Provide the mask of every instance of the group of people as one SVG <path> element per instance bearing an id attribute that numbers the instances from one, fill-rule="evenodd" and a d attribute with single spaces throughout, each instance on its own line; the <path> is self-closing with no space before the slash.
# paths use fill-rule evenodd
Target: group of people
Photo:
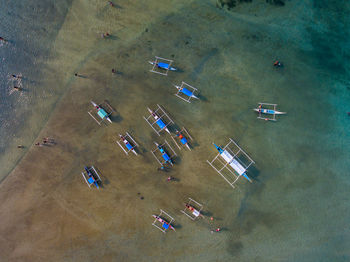
<path id="1" fill-rule="evenodd" d="M 17 84 L 21 82 L 18 81 L 23 77 L 20 75 L 18 75 L 12 74 L 12 80 L 13 78 L 16 82 L 17 80 Z M 13 89 L 17 91 L 22 91 L 22 88 L 16 85 L 15 86 L 14 84 Z"/>
<path id="2" fill-rule="evenodd" d="M 52 138 L 50 138 L 46 137 L 48 138 L 43 138 L 42 143 L 38 142 L 34 144 L 37 146 L 50 145 L 55 145 L 56 143 L 54 139 Z"/>

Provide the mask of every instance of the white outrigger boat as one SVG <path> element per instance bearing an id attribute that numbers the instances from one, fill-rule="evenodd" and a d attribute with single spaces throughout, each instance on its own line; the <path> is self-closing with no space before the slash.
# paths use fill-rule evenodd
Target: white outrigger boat
<path id="1" fill-rule="evenodd" d="M 138 155 L 135 149 L 138 145 L 135 140 L 131 137 L 127 131 L 125 135 L 123 135 L 119 134 L 120 140 L 124 143 L 125 147 L 125 148 L 121 145 L 119 141 L 117 141 L 117 143 L 126 154 L 127 154 L 127 156 L 130 151 L 136 155 Z M 133 144 L 132 144 L 128 141 L 130 140 Z"/>
<path id="2" fill-rule="evenodd" d="M 246 173 L 248 168 L 255 162 L 230 138 L 230 142 L 223 148 L 213 143 L 215 147 L 219 153 L 211 162 L 207 161 L 225 180 L 228 183 L 234 188 L 234 185 L 241 176 L 245 177 L 249 182 L 253 182 Z M 242 154 L 247 163 L 245 163 L 237 156 Z M 230 146 L 231 144 L 235 146 L 235 148 L 231 150 Z M 222 161 L 217 158 L 220 156 L 223 161 Z M 232 174 L 235 177 L 232 181 Z M 223 172 L 227 170 L 229 172 Z"/>
<path id="3" fill-rule="evenodd" d="M 287 113 L 276 110 L 277 104 L 261 103 L 259 101 L 258 106 L 259 107 L 252 109 L 260 115 L 257 118 L 261 119 L 266 120 L 276 121 L 276 115 L 282 115 Z M 262 114 L 269 115 L 272 117 L 263 117 Z"/>
<path id="4" fill-rule="evenodd" d="M 159 57 L 156 56 L 154 61 L 149 61 L 150 64 L 153 65 L 152 69 L 150 70 L 151 72 L 167 76 L 168 71 L 177 71 L 177 69 L 171 66 L 173 60 L 171 60 Z M 159 69 L 165 70 L 165 73 L 160 71 L 155 70 L 156 68 Z"/>
<path id="5" fill-rule="evenodd" d="M 178 91 L 175 95 L 181 99 L 189 103 L 191 103 L 191 98 L 198 99 L 200 98 L 194 93 L 198 92 L 198 89 L 197 89 L 182 81 L 181 85 L 179 86 L 174 84 Z"/>
<path id="6" fill-rule="evenodd" d="M 161 210 L 161 213 L 158 215 L 153 215 L 151 216 L 155 219 L 153 223 L 151 224 L 160 230 L 164 233 L 166 233 L 168 229 L 170 229 L 174 231 L 176 231 L 174 227 L 170 224 L 175 220 L 170 215 L 165 212 L 166 211 Z M 164 216 L 165 214 L 168 218 L 169 222 L 165 219 L 163 218 Z M 160 223 L 160 226 L 157 225 L 157 221 L 159 225 Z"/>
<path id="7" fill-rule="evenodd" d="M 99 105 L 92 101 L 91 102 L 91 103 L 97 111 L 97 115 L 101 120 L 102 121 L 98 121 L 94 116 L 93 117 L 92 110 L 87 113 L 90 115 L 100 126 L 103 121 L 103 120 L 107 120 L 108 122 L 112 123 L 112 119 L 111 121 L 110 116 L 114 111 L 113 109 L 106 101 L 104 107 L 101 106 L 103 105 Z M 108 107 L 110 110 L 110 112 L 108 113 L 105 108 Z"/>
<path id="8" fill-rule="evenodd" d="M 203 205 L 199 203 L 191 198 L 188 199 L 190 200 L 186 203 L 185 204 L 184 210 L 182 210 L 180 211 L 192 220 L 195 220 L 200 217 L 204 218 L 204 217 L 201 213 L 202 208 L 203 210 Z"/>
<path id="9" fill-rule="evenodd" d="M 161 135 L 159 133 L 163 130 L 170 134 L 170 132 L 167 126 L 174 123 L 171 119 L 159 105 L 157 103 L 158 108 L 155 110 L 153 110 L 149 108 L 147 108 L 150 114 L 147 118 L 145 116 L 144 118 L 146 121 L 159 136 Z M 166 117 L 167 119 L 167 125 L 162 119 Z M 152 123 L 150 122 L 150 118 L 154 118 L 154 122 Z M 154 125 L 158 126 L 159 130 L 155 129 Z"/>

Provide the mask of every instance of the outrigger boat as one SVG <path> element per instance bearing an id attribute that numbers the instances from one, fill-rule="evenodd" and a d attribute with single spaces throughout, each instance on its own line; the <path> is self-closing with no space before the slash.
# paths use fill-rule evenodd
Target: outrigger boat
<path id="1" fill-rule="evenodd" d="M 173 67 L 170 66 L 170 63 L 168 63 L 158 62 L 158 63 L 153 61 L 149 61 L 150 64 L 153 65 L 157 66 L 159 68 L 172 71 L 176 71 L 177 69 Z"/>
<path id="2" fill-rule="evenodd" d="M 144 118 L 146 121 L 159 136 L 161 135 L 159 133 L 163 130 L 170 134 L 170 132 L 167 126 L 170 124 L 173 124 L 173 122 L 170 118 L 165 112 L 159 105 L 157 105 L 158 107 L 155 111 L 149 108 L 147 108 L 150 114 L 147 118 L 145 116 Z M 164 117 L 166 117 L 168 121 L 167 122 L 169 123 L 165 124 L 163 120 Z M 155 124 L 158 126 L 159 130 L 158 132 L 154 127 L 154 123 Z M 148 120 L 152 117 L 155 121 L 152 123 Z M 160 112 L 161 114 L 157 113 Z"/>
<path id="3" fill-rule="evenodd" d="M 188 139 L 193 140 L 192 138 L 184 127 L 183 127 L 181 131 L 176 130 L 176 138 L 177 136 L 180 140 L 181 144 L 185 146 L 190 150 L 191 150 L 191 149 L 188 142 L 187 138 L 183 135 L 183 133 L 187 133 L 185 134 L 190 138 Z M 180 150 L 181 150 L 181 149 L 177 142 L 176 141 L 172 135 L 172 138 L 175 143 Z"/>
<path id="4" fill-rule="evenodd" d="M 159 57 L 156 56 L 154 61 L 149 61 L 150 64 L 153 65 L 152 69 L 150 70 L 151 72 L 167 76 L 168 71 L 176 71 L 177 69 L 171 66 L 173 60 L 171 60 Z M 157 68 L 162 69 L 167 71 L 165 73 L 155 70 Z"/>
<path id="5" fill-rule="evenodd" d="M 180 211 L 191 219 L 194 220 L 195 220 L 199 217 L 204 217 L 201 213 L 202 208 L 203 210 L 203 205 L 199 203 L 191 198 L 190 197 L 188 203 L 185 204 L 185 209 Z"/>
<path id="6" fill-rule="evenodd" d="M 137 154 L 137 153 L 135 149 L 138 145 L 132 137 L 126 131 L 126 134 L 124 135 L 119 134 L 119 136 L 121 140 L 124 144 L 126 148 L 126 151 L 119 142 L 118 140 L 117 142 L 118 144 L 124 152 L 128 155 L 128 152 L 133 152 L 136 156 Z M 134 145 L 133 145 L 127 140 L 131 140 Z"/>
<path id="7" fill-rule="evenodd" d="M 166 229 L 171 229 L 175 231 L 176 231 L 174 227 L 169 223 L 160 217 L 156 215 L 152 215 L 153 219 L 154 218 L 161 223 L 163 228 Z"/>
<path id="8" fill-rule="evenodd" d="M 90 188 L 93 184 L 98 190 L 99 188 L 99 184 L 101 181 L 100 177 L 98 173 L 94 167 L 92 165 L 89 169 L 86 165 L 85 168 L 84 166 L 85 172 L 82 172 L 82 175 L 85 181 L 88 185 Z"/>
<path id="9" fill-rule="evenodd" d="M 287 113 L 285 112 L 278 111 L 276 110 L 277 104 L 261 103 L 259 101 L 258 106 L 258 107 L 254 109 L 253 110 L 259 114 L 258 118 L 260 119 L 267 120 L 276 121 L 276 115 L 282 115 Z M 273 117 L 262 117 L 262 114 L 270 115 Z M 263 108 L 263 106 L 268 107 L 270 108 Z"/>
<path id="10" fill-rule="evenodd" d="M 157 114 L 157 113 L 149 108 L 147 108 L 151 115 L 153 116 L 154 120 L 156 120 L 156 123 L 162 131 L 163 128 L 166 132 L 170 134 L 170 132 L 166 125 L 165 124 L 162 120 Z"/>
<path id="11" fill-rule="evenodd" d="M 234 184 L 236 183 L 240 176 L 242 176 L 250 182 L 253 182 L 246 173 L 247 169 L 255 162 L 230 138 L 230 142 L 223 148 L 213 143 L 215 147 L 219 153 L 211 162 L 207 161 L 225 180 L 227 182 L 234 188 Z M 214 166 L 214 162 L 217 160 L 222 167 L 220 168 Z M 244 158 L 246 163 L 243 162 L 237 155 L 242 154 Z M 232 152 L 234 150 L 229 147 L 232 143 L 235 147 L 236 152 Z M 232 181 L 230 174 L 231 174 L 236 178 Z M 223 162 L 218 159 L 219 156 L 225 161 Z M 224 169 L 230 172 L 228 173 L 224 173 Z"/>
<path id="12" fill-rule="evenodd" d="M 151 216 L 155 219 L 153 223 L 151 224 L 160 230 L 164 233 L 169 229 L 176 231 L 174 227 L 170 224 L 175 220 L 169 215 L 164 211 L 162 209 L 160 215 L 153 215 Z M 171 220 L 169 222 L 162 218 L 162 215 L 166 215 L 169 219 L 167 220 Z M 160 223 L 160 226 L 159 226 L 156 224 L 157 222 Z"/>
<path id="13" fill-rule="evenodd" d="M 246 170 L 228 151 L 223 149 L 219 146 L 217 146 L 214 142 L 213 144 L 218 151 L 221 156 L 236 172 L 244 177 L 250 182 L 252 182 L 250 178 L 247 176 L 245 172 Z"/>
<path id="14" fill-rule="evenodd" d="M 175 156 L 177 156 L 176 155 L 175 151 L 174 151 L 166 140 L 165 141 L 162 145 L 161 145 L 156 142 L 154 142 L 156 146 L 156 149 L 152 150 L 154 151 L 151 151 L 153 155 L 161 166 L 165 165 L 163 164 L 168 164 L 173 165 L 172 155 L 171 157 L 166 151 L 164 147 L 165 144 L 171 149 Z M 160 153 L 163 160 L 160 160 L 160 158 L 156 156 L 155 152 L 158 151 L 158 149 Z"/>
<path id="15" fill-rule="evenodd" d="M 110 113 L 106 113 L 108 112 L 100 105 L 97 105 L 95 102 L 91 101 L 91 103 L 97 111 L 97 115 L 103 120 L 99 121 L 93 116 L 91 111 L 88 112 L 91 117 L 100 125 L 101 125 L 101 122 L 106 119 L 108 122 L 112 123 L 111 118 L 110 120 L 110 115 L 114 112 L 113 108 L 107 103 L 106 102 L 106 107 L 110 107 L 108 108 L 112 111 Z"/>
<path id="16" fill-rule="evenodd" d="M 182 81 L 181 86 L 176 85 L 174 84 L 178 91 L 175 95 L 181 99 L 189 103 L 191 103 L 191 98 L 198 99 L 200 98 L 194 94 L 198 91 L 197 89 Z"/>

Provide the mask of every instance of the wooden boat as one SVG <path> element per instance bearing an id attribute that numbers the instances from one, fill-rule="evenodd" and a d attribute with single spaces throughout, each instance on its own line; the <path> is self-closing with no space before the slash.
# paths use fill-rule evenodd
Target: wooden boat
<path id="1" fill-rule="evenodd" d="M 105 119 L 111 123 L 112 123 L 111 119 L 109 118 L 109 114 L 101 107 L 95 103 L 96 102 L 91 101 L 92 105 L 96 108 L 98 116 L 103 120 L 104 119 Z"/>
<path id="2" fill-rule="evenodd" d="M 245 178 L 250 182 L 252 182 L 250 178 L 247 176 L 246 172 L 246 168 L 239 163 L 235 158 L 235 157 L 231 155 L 231 153 L 226 150 L 223 149 L 219 146 L 218 146 L 214 143 L 215 148 L 218 150 L 220 155 L 225 161 L 229 165 L 240 175 L 238 176 L 242 176 Z"/>
<path id="3" fill-rule="evenodd" d="M 194 91 L 191 91 L 188 89 L 187 88 L 176 85 L 173 85 L 179 90 L 177 91 L 189 97 L 190 98 L 200 99 L 195 95 L 194 96 Z"/>
<path id="4" fill-rule="evenodd" d="M 177 71 L 177 69 L 173 67 L 170 66 L 170 64 L 162 62 L 157 62 L 157 63 L 154 61 L 150 61 L 148 62 L 152 65 L 156 65 L 159 68 L 166 70 L 175 71 Z"/>
<path id="5" fill-rule="evenodd" d="M 120 139 L 121 139 L 125 146 L 129 153 L 129 151 L 130 151 L 134 153 L 136 156 L 137 154 L 137 153 L 134 148 L 136 147 L 132 145 L 127 139 L 128 138 L 124 136 L 120 134 L 119 134 Z M 123 147 L 122 149 L 124 150 Z"/>
<path id="6" fill-rule="evenodd" d="M 187 138 L 179 131 L 176 131 L 176 135 L 180 140 L 180 142 L 184 145 L 190 150 L 191 150 L 191 149 L 188 142 Z"/>
<path id="7" fill-rule="evenodd" d="M 167 133 L 171 134 L 170 133 L 170 132 L 166 125 L 163 121 L 157 114 L 157 113 L 152 110 L 149 108 L 147 108 L 150 113 L 156 121 L 157 124 L 161 131 L 162 130 L 164 129 Z"/>
<path id="8" fill-rule="evenodd" d="M 154 218 L 161 223 L 163 228 L 166 230 L 170 228 L 171 229 L 175 231 L 176 231 L 174 227 L 169 223 L 160 217 L 161 216 L 156 215 L 152 215 L 153 219 Z"/>
<path id="9" fill-rule="evenodd" d="M 286 112 L 282 112 L 275 110 L 271 109 L 255 108 L 256 109 L 252 109 L 256 112 L 266 114 L 275 115 L 279 115 L 286 114 Z"/>
<path id="10" fill-rule="evenodd" d="M 164 149 L 162 145 L 161 145 L 156 142 L 154 142 L 159 150 L 163 158 L 165 163 L 169 163 L 169 164 L 173 165 L 173 162 L 171 158 Z"/>

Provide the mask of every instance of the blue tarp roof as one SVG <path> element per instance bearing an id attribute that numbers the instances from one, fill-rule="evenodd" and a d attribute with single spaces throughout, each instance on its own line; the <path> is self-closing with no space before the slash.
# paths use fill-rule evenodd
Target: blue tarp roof
<path id="1" fill-rule="evenodd" d="M 179 92 L 181 92 L 186 95 L 190 97 L 192 96 L 192 92 L 189 90 L 185 88 L 184 88 Z"/>
<path id="2" fill-rule="evenodd" d="M 163 129 L 165 126 L 166 128 L 166 126 L 162 120 L 160 119 L 158 119 L 157 122 L 156 122 L 160 129 Z"/>
<path id="3" fill-rule="evenodd" d="M 165 153 L 162 155 L 164 160 L 167 161 L 171 160 L 170 159 L 170 157 Z"/>
<path id="4" fill-rule="evenodd" d="M 169 64 L 161 62 L 159 62 L 158 65 L 158 67 L 165 68 L 163 69 L 168 69 L 169 68 Z"/>

